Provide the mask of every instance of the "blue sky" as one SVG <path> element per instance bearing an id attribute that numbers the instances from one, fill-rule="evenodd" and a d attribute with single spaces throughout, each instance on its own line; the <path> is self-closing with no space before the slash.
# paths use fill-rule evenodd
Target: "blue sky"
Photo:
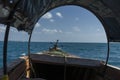
<path id="1" fill-rule="evenodd" d="M 63 6 L 54 9 L 47 13 L 43 16 L 40 19 L 36 24 L 35 28 L 34 29 L 32 37 L 32 41 L 49 42 L 54 41 L 58 39 L 62 42 L 106 42 L 106 37 L 104 29 L 102 25 L 98 19 L 89 11 L 83 8 L 76 6 Z M 11 28 L 9 39 L 9 40 L 18 41 L 27 41 L 28 39 L 28 35 L 27 33 L 22 31 L 20 32 L 18 32 L 15 28 Z M 2 25 L 0 25 L 0 40 L 3 40 L 4 33 L 5 27 Z"/>

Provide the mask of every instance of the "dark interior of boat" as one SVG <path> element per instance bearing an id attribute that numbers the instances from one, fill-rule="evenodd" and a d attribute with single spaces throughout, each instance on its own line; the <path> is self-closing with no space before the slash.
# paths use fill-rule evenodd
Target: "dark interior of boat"
<path id="1" fill-rule="evenodd" d="M 32 57 L 31 59 L 32 63 L 31 61 L 32 64 L 31 73 L 32 78 L 42 78 L 46 80 L 80 80 L 78 79 L 83 80 L 93 80 L 95 76 L 95 69 L 97 69 L 102 66 L 100 62 L 98 61 L 93 60 L 93 63 L 95 64 L 91 64 L 92 62 L 92 60 L 85 59 L 73 58 L 74 57 L 70 58 L 72 57 L 67 58 L 66 64 L 64 61 L 64 57 L 52 56 L 43 54 L 39 55 L 39 56 L 38 58 L 38 54 L 35 54 L 30 56 Z M 87 65 L 86 63 L 87 61 Z"/>
<path id="2" fill-rule="evenodd" d="M 51 64 L 37 63 L 33 63 L 33 67 L 35 70 L 35 74 L 38 79 L 39 77 L 47 80 L 93 80 L 95 76 L 94 77 L 95 73 L 95 72 L 93 68 L 85 67 L 87 68 L 83 67 L 71 66 L 66 66 L 66 69 L 64 65 L 57 65 Z M 34 74 L 31 75 L 34 77 Z"/>
<path id="3" fill-rule="evenodd" d="M 120 78 L 119 73 L 120 75 L 120 70 L 109 65 L 105 66 L 103 62 L 96 60 L 75 58 L 73 61 L 70 61 L 74 63 L 70 63 L 69 61 L 69 57 L 68 59 L 68 62 L 65 64 L 64 62 L 60 62 L 62 61 L 62 58 L 57 57 L 58 59 L 54 56 L 58 63 L 56 65 L 56 61 L 53 61 L 52 56 L 44 55 L 40 58 L 37 58 L 37 57 L 41 57 L 35 54 L 31 56 L 31 63 L 32 67 L 29 69 L 31 74 L 30 75 L 30 79 L 29 78 L 27 79 L 26 77 L 27 71 L 26 66 L 27 68 L 26 61 L 23 59 L 18 59 L 13 62 L 9 65 L 8 66 L 8 72 L 9 80 L 115 80 L 119 80 Z M 2 80 L 2 77 L 3 73 L 2 69 L 0 69 L 0 80 Z M 45 58 L 43 61 L 42 58 Z M 79 64 L 76 62 L 80 62 Z M 50 58 L 51 60 L 51 61 L 49 60 Z M 70 60 L 72 59 L 71 57 Z M 87 60 L 87 65 L 86 63 Z M 35 58 L 36 56 L 36 59 Z"/>

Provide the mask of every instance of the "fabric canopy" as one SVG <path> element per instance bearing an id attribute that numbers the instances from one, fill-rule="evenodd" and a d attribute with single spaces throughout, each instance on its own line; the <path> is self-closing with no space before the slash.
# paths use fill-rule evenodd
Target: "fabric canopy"
<path id="1" fill-rule="evenodd" d="M 36 23 L 40 18 L 43 15 L 50 10 L 60 6 L 67 5 L 76 5 L 81 6 L 89 10 L 95 14 L 101 22 L 103 25 L 107 35 L 108 39 L 112 42 L 119 42 L 120 40 L 120 0 L 0 0 L 0 23 L 5 24 L 7 24 L 9 21 L 11 24 L 11 26 L 17 28 L 19 30 L 23 30 L 29 33 L 31 33 Z M 13 14 L 10 20 L 8 17 L 12 15 L 9 14 L 11 13 Z"/>

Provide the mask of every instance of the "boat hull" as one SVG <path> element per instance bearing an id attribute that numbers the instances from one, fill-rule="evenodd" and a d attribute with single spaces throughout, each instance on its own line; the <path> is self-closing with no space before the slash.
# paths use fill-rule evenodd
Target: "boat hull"
<path id="1" fill-rule="evenodd" d="M 87 59 L 69 56 L 69 57 L 58 56 L 45 54 L 31 54 L 31 60 L 32 68 L 30 72 L 31 80 L 120 80 L 120 69 L 116 67 L 109 65 L 106 66 L 108 67 L 105 67 L 104 63 L 102 61 L 96 60 Z M 15 61 L 8 66 L 8 72 L 9 80 L 27 80 L 26 77 L 27 68 L 26 61 L 29 58 L 23 57 L 25 58 L 15 60 Z M 0 71 L 0 80 L 1 80 L 2 76 L 3 76 L 2 72 L 2 68 Z M 106 68 L 106 71 L 104 71 L 105 69 Z"/>

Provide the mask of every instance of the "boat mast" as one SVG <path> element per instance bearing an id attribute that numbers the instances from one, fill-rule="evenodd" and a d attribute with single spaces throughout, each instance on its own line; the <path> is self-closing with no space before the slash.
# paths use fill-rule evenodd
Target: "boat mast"
<path id="1" fill-rule="evenodd" d="M 56 50 L 57 50 L 58 44 L 59 39 L 58 41 L 57 39 L 56 43 L 55 43 L 53 48 Z"/>

